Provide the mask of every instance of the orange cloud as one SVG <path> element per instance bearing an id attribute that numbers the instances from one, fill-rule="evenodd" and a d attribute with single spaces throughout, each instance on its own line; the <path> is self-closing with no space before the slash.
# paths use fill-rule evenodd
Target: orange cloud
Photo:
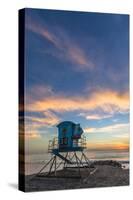
<path id="1" fill-rule="evenodd" d="M 27 124 L 25 119 L 25 125 L 20 123 L 19 128 L 19 137 L 21 137 L 21 142 L 26 139 L 30 139 L 33 138 L 31 139 L 38 138 L 40 137 L 40 135 L 37 131 L 37 126 L 33 124 Z"/>
<path id="2" fill-rule="evenodd" d="M 108 114 L 90 114 L 84 113 L 80 113 L 79 116 L 82 116 L 89 120 L 99 120 L 108 118 L 112 117 L 112 114 L 108 115 L 110 114 L 106 115 Z"/>
<path id="3" fill-rule="evenodd" d="M 53 113 L 49 111 L 44 111 L 43 113 L 44 117 L 36 117 L 26 116 L 25 119 L 25 130 L 23 130 L 24 133 L 23 134 L 26 139 L 34 139 L 39 138 L 41 137 L 40 133 L 39 128 L 47 127 L 51 126 L 50 127 L 55 125 L 59 123 L 60 119 Z M 44 131 L 43 132 L 44 134 Z"/>
<path id="4" fill-rule="evenodd" d="M 31 131 L 31 129 L 29 133 L 28 130 L 25 135 L 25 139 L 33 139 L 40 138 L 41 137 L 39 133 L 35 131 L 32 130 L 32 133 Z"/>
<path id="5" fill-rule="evenodd" d="M 53 113 L 49 111 L 44 111 L 42 114 L 45 116 L 43 117 L 31 117 L 29 116 L 25 117 L 25 119 L 27 122 L 27 124 L 33 124 L 31 125 L 35 127 L 35 128 L 39 127 L 37 128 L 44 126 L 52 126 L 57 124 L 58 122 L 59 124 L 60 119 Z"/>
<path id="6" fill-rule="evenodd" d="M 107 141 L 106 140 L 106 144 L 102 143 L 94 142 L 96 143 L 89 143 L 88 141 L 87 146 L 88 149 L 92 149 L 95 150 L 93 149 L 98 150 L 129 150 L 129 144 L 127 144 L 123 142 L 118 142 L 112 143 L 114 142 L 111 143 Z"/>
<path id="7" fill-rule="evenodd" d="M 116 112 L 127 112 L 129 108 L 129 97 L 127 93 L 121 94 L 115 91 L 111 91 L 110 90 L 106 91 L 99 91 L 94 93 L 90 96 L 86 96 L 82 97 L 82 96 L 71 97 L 67 97 L 63 95 L 57 94 L 51 96 L 29 103 L 26 104 L 26 110 L 29 111 L 45 111 L 50 109 L 56 111 L 60 112 L 71 111 L 81 110 L 82 111 L 88 111 L 100 108 L 105 112 L 111 114 L 115 113 Z"/>
<path id="8" fill-rule="evenodd" d="M 122 150 L 129 150 L 129 144 L 127 144 L 120 142 L 122 143 L 118 143 L 114 145 L 115 149 Z"/>
<path id="9" fill-rule="evenodd" d="M 87 147 L 90 149 L 101 150 L 129 150 L 129 138 L 127 137 L 128 138 L 124 138 L 120 140 L 118 139 L 114 139 L 116 138 L 110 139 L 111 138 L 107 139 L 108 138 L 101 140 L 96 139 L 92 141 L 88 141 L 87 143 Z"/>

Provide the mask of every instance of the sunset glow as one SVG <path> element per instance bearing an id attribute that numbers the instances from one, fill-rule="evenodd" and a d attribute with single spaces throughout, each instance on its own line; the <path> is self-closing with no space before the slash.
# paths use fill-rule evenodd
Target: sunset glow
<path id="1" fill-rule="evenodd" d="M 57 124 L 63 121 L 68 120 L 80 124 L 84 131 L 87 141 L 87 152 L 95 150 L 128 152 L 129 148 L 129 75 L 128 67 L 129 65 L 128 39 L 129 41 L 128 28 L 128 16 L 124 15 L 87 13 L 80 15 L 75 12 L 67 14 L 63 11 L 55 11 L 51 12 L 31 9 L 26 9 L 26 30 L 25 35 L 26 41 L 25 50 L 26 54 L 25 63 L 26 67 L 25 72 L 26 79 L 25 84 L 25 130 L 21 126 L 21 135 L 25 134 L 26 143 L 25 148 L 27 154 L 47 152 L 48 141 L 57 135 Z M 24 108 L 20 104 L 20 113 Z"/>

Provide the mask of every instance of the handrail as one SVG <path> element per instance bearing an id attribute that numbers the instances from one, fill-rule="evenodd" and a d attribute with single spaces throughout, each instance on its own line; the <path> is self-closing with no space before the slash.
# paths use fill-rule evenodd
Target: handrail
<path id="1" fill-rule="evenodd" d="M 52 152 L 53 149 L 58 149 L 59 147 L 59 142 L 57 137 L 53 138 L 53 140 L 49 140 L 48 148 L 48 152 Z M 82 137 L 79 139 L 78 138 L 77 144 L 76 142 L 77 147 L 81 147 L 86 148 L 86 137 L 84 136 Z"/>

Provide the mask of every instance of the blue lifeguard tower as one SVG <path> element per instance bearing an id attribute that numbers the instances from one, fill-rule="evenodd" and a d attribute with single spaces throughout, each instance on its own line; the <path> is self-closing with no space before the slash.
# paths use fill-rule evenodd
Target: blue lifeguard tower
<path id="1" fill-rule="evenodd" d="M 58 170 L 56 169 L 60 168 L 61 170 L 61 165 L 63 165 L 63 169 L 66 170 L 69 168 L 77 168 L 79 173 L 77 177 L 81 177 L 80 169 L 84 167 L 88 168 L 89 166 L 89 161 L 87 157 L 84 152 L 84 150 L 86 147 L 86 139 L 84 135 L 83 134 L 83 130 L 80 125 L 70 121 L 63 121 L 57 125 L 58 131 L 58 137 L 54 138 L 52 138 L 54 139 L 49 141 L 48 149 L 48 153 L 51 153 L 51 158 L 48 163 L 46 163 L 37 175 L 40 176 L 58 176 Z M 49 165 L 49 170 L 47 173 L 43 173 L 43 170 Z M 68 177 L 68 174 L 67 176 L 64 177 Z"/>
<path id="2" fill-rule="evenodd" d="M 80 151 L 84 148 L 78 145 L 80 144 L 78 142 L 80 138 L 81 140 L 81 136 L 83 132 L 82 127 L 81 129 L 80 124 L 76 124 L 70 121 L 64 121 L 57 125 L 58 129 L 58 140 L 59 146 L 58 150 L 61 151 Z"/>

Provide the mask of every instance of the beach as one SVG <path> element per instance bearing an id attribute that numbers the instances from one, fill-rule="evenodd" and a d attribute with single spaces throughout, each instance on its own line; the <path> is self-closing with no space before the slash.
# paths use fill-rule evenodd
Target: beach
<path id="1" fill-rule="evenodd" d="M 120 163 L 115 162 L 111 161 L 105 162 L 107 161 L 97 162 L 93 163 L 93 167 L 88 168 L 90 169 L 84 168 L 80 168 L 81 178 L 77 178 L 74 174 L 77 174 L 77 170 L 80 170 L 76 168 L 70 169 L 72 168 L 58 170 L 56 176 L 58 177 L 44 177 L 43 175 L 39 177 L 34 174 L 25 176 L 25 191 L 27 192 L 40 191 L 57 190 L 72 189 L 89 188 L 104 187 L 121 186 L 125 186 L 129 185 L 129 169 L 124 169 L 122 168 Z M 63 177 L 63 175 L 67 175 L 67 177 Z"/>

